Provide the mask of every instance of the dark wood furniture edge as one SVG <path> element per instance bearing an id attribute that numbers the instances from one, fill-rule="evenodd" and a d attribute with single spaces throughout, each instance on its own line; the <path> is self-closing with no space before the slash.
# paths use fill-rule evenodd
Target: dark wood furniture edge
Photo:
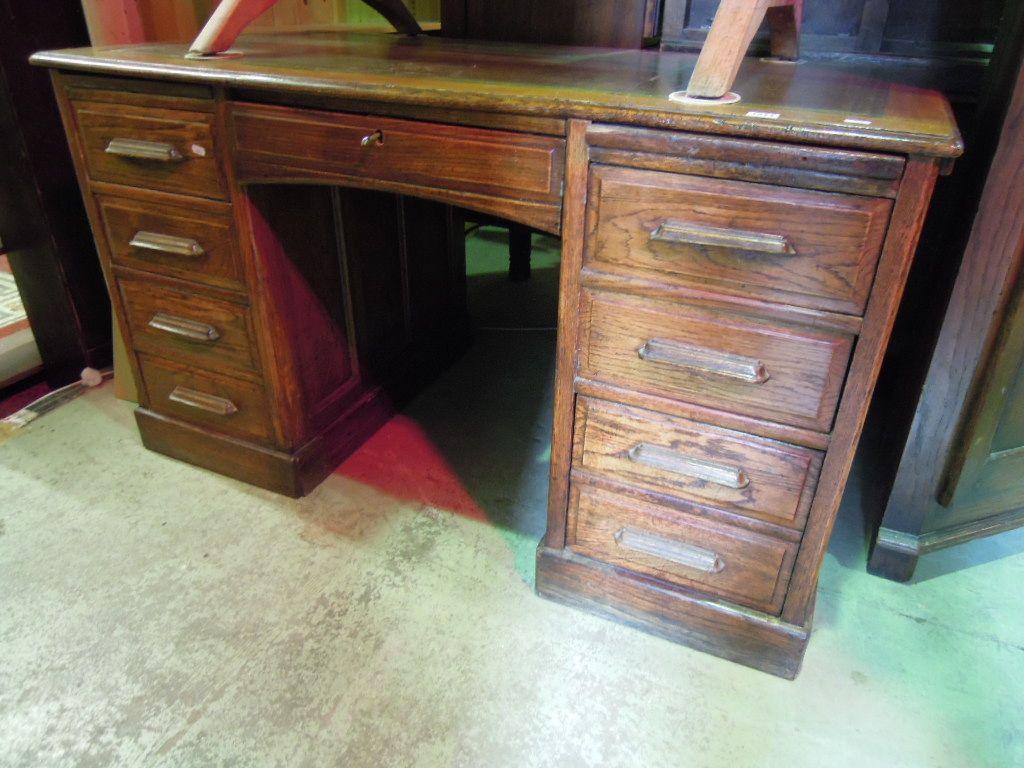
<path id="1" fill-rule="evenodd" d="M 995 535 L 1021 526 L 1024 522 L 1024 508 L 1009 511 L 991 518 L 918 534 L 911 534 L 884 527 L 879 528 L 876 546 L 920 556 L 929 553 L 957 545 L 973 539 Z"/>
<path id="2" fill-rule="evenodd" d="M 1024 190 L 1019 183 L 1024 146 L 1020 140 L 1020 131 L 1014 129 L 1024 114 L 1024 69 L 1018 72 L 1013 96 L 1003 123 L 1003 132 L 990 171 L 939 337 L 934 348 L 919 403 L 927 407 L 917 407 L 884 510 L 879 535 L 873 545 L 868 566 L 870 573 L 898 581 L 911 579 L 920 554 L 963 542 L 970 524 L 918 534 L 934 504 L 938 504 L 950 476 L 964 459 L 954 448 L 973 416 L 970 407 L 972 393 L 981 386 L 986 375 L 986 360 L 997 341 L 996 333 L 1001 323 L 994 320 L 1008 312 L 1016 291 L 1016 278 L 1024 263 L 1020 244 L 1024 236 L 1024 219 L 1017 215 L 1024 203 Z M 1007 519 L 1016 512 L 1000 516 L 990 533 L 999 533 Z M 914 537 L 916 546 L 899 546 L 893 542 L 905 542 Z M 973 536 L 989 535 L 984 525 Z M 920 546 L 920 538 L 933 545 Z M 948 423 L 952 413 L 956 423 Z"/>
<path id="3" fill-rule="evenodd" d="M 795 626 L 768 616 L 715 601 L 700 599 L 647 578 L 561 550 L 540 546 L 537 555 L 537 593 L 544 597 L 639 629 L 667 640 L 678 643 L 790 680 L 797 676 L 810 634 L 809 625 Z"/>

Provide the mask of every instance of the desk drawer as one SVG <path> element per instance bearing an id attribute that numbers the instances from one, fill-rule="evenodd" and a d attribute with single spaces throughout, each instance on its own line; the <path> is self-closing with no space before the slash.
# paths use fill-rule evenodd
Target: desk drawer
<path id="1" fill-rule="evenodd" d="M 208 427 L 218 432 L 266 443 L 272 442 L 272 426 L 266 396 L 262 385 L 196 369 L 144 355 L 139 355 L 140 370 L 152 410 L 190 423 Z"/>
<path id="2" fill-rule="evenodd" d="M 225 193 L 214 144 L 212 117 L 204 113 L 95 102 L 79 101 L 73 104 L 89 177 L 93 180 L 203 197 L 225 199 Z"/>
<path id="3" fill-rule="evenodd" d="M 690 502 L 694 502 L 801 530 L 807 517 L 821 467 L 822 454 L 807 449 L 636 408 L 579 397 L 576 424 L 576 464 L 582 469 L 621 483 L 632 484 Z"/>
<path id="4" fill-rule="evenodd" d="M 779 613 L 799 544 L 717 523 L 673 509 L 583 485 L 574 485 L 571 491 L 568 546 L 580 554 L 659 579 L 691 588 L 769 613 Z"/>
<path id="5" fill-rule="evenodd" d="M 342 174 L 364 179 L 396 182 L 556 204 L 560 203 L 565 143 L 561 138 L 430 123 L 265 106 L 249 105 L 236 108 L 232 116 L 238 160 L 244 171 L 258 176 L 262 167 L 275 167 L 275 175 L 289 170 L 302 173 Z"/>
<path id="6" fill-rule="evenodd" d="M 780 323 L 766 318 L 672 302 L 633 298 L 611 293 L 585 290 L 581 298 L 580 376 L 635 391 L 822 432 L 830 431 L 852 346 L 852 338 L 822 330 Z"/>
<path id="7" fill-rule="evenodd" d="M 97 199 L 113 264 L 236 290 L 245 290 L 245 283 L 242 262 L 237 249 L 233 219 L 229 205 L 198 200 L 186 207 L 154 196 L 139 200 L 99 195 Z"/>
<path id="8" fill-rule="evenodd" d="M 175 288 L 159 283 L 121 277 L 118 282 L 135 349 L 162 357 L 215 370 L 239 370 L 257 374 L 259 368 L 250 313 L 247 307 L 232 302 L 214 299 L 193 291 Z"/>
<path id="9" fill-rule="evenodd" d="M 892 209 L 891 200 L 649 171 L 595 166 L 591 174 L 590 232 L 586 252 L 587 261 L 627 271 L 647 272 L 658 279 L 714 287 L 733 294 L 757 296 L 791 304 L 856 314 L 863 314 Z"/>

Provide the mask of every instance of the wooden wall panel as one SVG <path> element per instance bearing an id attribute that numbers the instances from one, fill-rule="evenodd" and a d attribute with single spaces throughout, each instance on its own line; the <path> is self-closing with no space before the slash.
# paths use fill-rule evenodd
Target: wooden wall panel
<path id="1" fill-rule="evenodd" d="M 448 37 L 462 37 L 502 41 L 630 48 L 636 48 L 655 43 L 660 30 L 660 0 L 443 0 L 442 34 Z"/>

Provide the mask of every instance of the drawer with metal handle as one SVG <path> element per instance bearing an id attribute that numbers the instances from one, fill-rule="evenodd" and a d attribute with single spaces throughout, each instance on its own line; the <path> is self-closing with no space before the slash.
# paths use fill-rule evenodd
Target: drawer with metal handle
<path id="1" fill-rule="evenodd" d="M 758 519 L 800 531 L 805 525 L 823 459 L 821 452 L 642 409 L 581 396 L 577 401 L 574 468 L 588 474 L 724 512 L 731 516 Z"/>
<path id="2" fill-rule="evenodd" d="M 245 290 L 244 273 L 234 234 L 235 230 L 231 207 L 227 204 L 197 200 L 186 206 L 180 205 L 180 200 L 162 195 L 147 195 L 143 198 L 98 195 L 97 200 L 111 261 L 117 265 L 239 291 Z"/>
<path id="3" fill-rule="evenodd" d="M 637 395 L 683 402 L 766 421 L 827 433 L 831 427 L 852 348 L 852 337 L 840 333 L 777 321 L 771 318 L 677 302 L 643 299 L 610 292 L 584 289 L 581 299 L 581 326 L 578 374 L 581 378 L 634 391 Z M 664 404 L 651 400 L 651 408 L 665 411 Z"/>
<path id="4" fill-rule="evenodd" d="M 215 147 L 212 115 L 204 113 L 122 104 L 74 100 L 72 104 L 90 180 L 207 198 L 226 199 L 226 190 Z"/>
<path id="5" fill-rule="evenodd" d="M 577 553 L 622 568 L 685 587 L 741 605 L 774 614 L 780 611 L 799 544 L 713 521 L 666 506 L 639 500 L 622 494 L 577 483 L 571 488 L 567 545 Z"/>
<path id="6" fill-rule="evenodd" d="M 273 431 L 266 394 L 261 383 L 201 370 L 141 353 L 138 359 L 149 408 L 155 412 L 233 436 L 268 444 L 273 444 Z"/>
<path id="7" fill-rule="evenodd" d="M 666 173 L 595 165 L 591 174 L 589 228 L 585 259 L 589 266 L 743 296 L 750 296 L 794 305 L 858 315 L 863 314 L 892 210 L 892 200 Z"/>
<path id="8" fill-rule="evenodd" d="M 213 370 L 237 371 L 251 376 L 259 373 L 258 356 L 249 308 L 234 302 L 213 298 L 202 293 L 155 281 L 132 278 L 121 275 L 118 282 L 131 335 L 131 342 L 135 350 Z"/>

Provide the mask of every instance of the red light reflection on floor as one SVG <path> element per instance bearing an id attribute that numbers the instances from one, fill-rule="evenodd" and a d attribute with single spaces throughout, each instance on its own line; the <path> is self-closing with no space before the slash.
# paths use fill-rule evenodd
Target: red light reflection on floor
<path id="1" fill-rule="evenodd" d="M 343 463 L 337 468 L 336 473 L 371 486 L 390 496 L 407 501 L 412 501 L 449 511 L 483 522 L 487 520 L 486 515 L 463 485 L 461 480 L 419 424 L 406 416 L 398 415 L 392 419 Z"/>

